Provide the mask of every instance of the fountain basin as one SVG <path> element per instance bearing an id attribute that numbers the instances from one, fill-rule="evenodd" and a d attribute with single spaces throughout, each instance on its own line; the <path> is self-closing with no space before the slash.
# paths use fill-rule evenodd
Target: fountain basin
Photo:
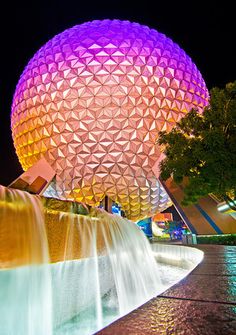
<path id="1" fill-rule="evenodd" d="M 0 275 L 0 335 L 89 335 L 94 333 L 163 292 L 186 276 L 202 259 L 204 253 L 193 248 L 159 244 L 150 245 L 146 237 L 136 224 L 118 216 L 109 214 L 104 211 L 94 210 L 86 216 L 47 210 L 43 209 L 40 198 L 18 190 L 11 190 L 0 187 L 1 194 L 0 229 L 1 246 Z"/>
<path id="2" fill-rule="evenodd" d="M 143 298 L 140 303 L 132 305 L 124 313 L 120 313 L 117 303 L 116 297 L 111 293 L 114 289 L 115 285 L 112 267 L 110 261 L 109 256 L 99 256 L 98 259 L 92 257 L 55 263 L 50 265 L 32 266 L 23 266 L 16 269 L 0 270 L 1 295 L 0 312 L 1 318 L 8 313 L 12 316 L 10 319 L 12 324 L 17 324 L 17 332 L 15 334 L 23 335 L 26 329 L 24 315 L 28 313 L 29 303 L 29 296 L 31 296 L 31 308 L 35 314 L 38 313 L 38 323 L 42 324 L 42 317 L 48 325 L 52 327 L 52 334 L 57 335 L 66 334 L 70 335 L 81 334 L 92 334 L 116 320 L 146 302 Z M 152 244 L 152 250 L 156 259 L 162 286 L 157 288 L 156 295 L 161 293 L 188 275 L 201 261 L 203 257 L 203 252 L 194 248 L 182 246 L 157 244 Z M 99 323 L 96 307 L 96 302 L 101 299 L 101 308 L 106 311 Z M 41 279 L 35 282 L 33 287 L 27 284 L 32 275 Z M 16 287 L 11 287 L 17 283 L 21 285 L 21 289 L 16 291 Z M 17 302 L 16 295 L 10 297 L 9 293 L 12 289 L 17 295 Z M 41 335 L 42 328 L 38 326 L 39 332 L 31 334 Z M 97 268 L 99 269 L 97 279 L 95 272 Z M 46 312 L 42 316 L 42 307 Z M 32 300 L 32 291 L 35 292 Z M 50 317 L 53 323 L 50 325 Z M 147 300 L 153 297 L 149 296 Z"/>
<path id="3" fill-rule="evenodd" d="M 53 304 L 55 307 L 54 311 L 55 315 L 53 324 L 59 328 L 55 333 L 56 335 L 63 334 L 66 328 L 64 324 L 72 324 L 76 335 L 76 321 L 72 319 L 80 313 L 85 314 L 88 309 L 96 300 L 97 289 L 93 272 L 95 259 L 88 259 L 67 261 L 63 277 L 59 279 L 60 267 L 65 265 L 60 262 L 52 265 L 53 273 Z M 157 262 L 158 269 L 161 276 L 162 288 L 157 288 L 156 295 L 160 294 L 187 276 L 203 259 L 203 252 L 195 248 L 183 246 L 156 244 L 152 244 L 152 250 Z M 99 279 L 101 296 L 105 296 L 115 285 L 109 258 L 108 256 L 99 257 Z M 109 314 L 109 318 L 104 321 L 102 328 L 113 322 L 125 314 L 120 314 L 117 309 L 113 307 L 113 315 Z M 126 314 L 147 301 L 140 301 L 140 305 L 130 306 L 130 310 L 126 310 Z M 80 298 L 80 309 L 78 314 L 78 302 L 76 292 Z M 58 306 L 64 301 L 64 308 L 59 310 Z M 57 293 L 60 287 L 60 297 Z M 88 331 L 83 334 L 92 334 Z M 100 330 L 94 325 L 96 331 Z M 88 266 L 87 271 L 84 269 Z M 114 305 L 117 302 L 113 301 Z"/>

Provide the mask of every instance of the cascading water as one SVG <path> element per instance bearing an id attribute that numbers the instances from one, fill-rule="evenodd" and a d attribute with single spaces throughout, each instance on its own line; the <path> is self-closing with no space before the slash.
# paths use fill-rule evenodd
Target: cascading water
<path id="1" fill-rule="evenodd" d="M 43 211 L 40 198 L 18 190 L 10 189 L 0 186 L 0 335 L 33 335 L 52 334 L 52 326 L 51 285 L 51 276 L 49 266 L 49 260 L 46 233 L 45 231 Z"/>
<path id="2" fill-rule="evenodd" d="M 67 297 L 63 304 L 58 301 L 58 293 L 54 295 L 54 305 L 56 309 L 54 324 L 59 326 L 57 332 L 61 334 L 66 334 L 69 319 L 69 327 L 68 334 L 71 334 L 72 323 L 71 318 L 86 311 L 91 314 L 95 324 L 83 324 L 83 334 L 90 334 L 111 322 L 110 315 L 114 320 L 139 306 L 164 290 L 166 286 L 161 281 L 160 274 L 149 243 L 144 235 L 135 224 L 118 216 L 111 215 L 103 211 L 93 210 L 92 216 L 86 217 L 75 215 L 64 215 L 60 217 L 62 226 L 67 221 L 68 231 L 66 244 L 68 248 L 64 254 L 66 261 L 54 264 L 53 269 L 53 291 L 61 290 L 61 297 Z M 81 323 L 74 319 L 74 328 L 80 329 L 81 334 Z M 73 261 L 79 251 L 80 261 Z M 61 326 L 63 319 L 66 323 Z"/>
<path id="3" fill-rule="evenodd" d="M 159 294 L 186 275 L 190 269 L 179 271 L 175 268 L 157 264 L 149 243 L 145 236 L 135 224 L 118 216 L 111 215 L 101 210 L 92 209 L 88 216 L 62 212 L 49 209 L 43 209 L 40 198 L 21 191 L 9 189 L 0 186 L 0 329 L 0 335 L 80 335 L 93 334 L 100 329 Z M 159 256 L 156 248 L 155 252 L 158 258 L 163 259 L 163 250 Z M 200 255 L 197 261 L 192 265 L 191 270 L 200 260 Z"/>

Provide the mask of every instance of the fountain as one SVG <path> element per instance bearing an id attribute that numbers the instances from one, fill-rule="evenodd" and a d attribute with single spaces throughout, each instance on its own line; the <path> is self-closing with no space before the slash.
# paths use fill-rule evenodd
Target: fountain
<path id="1" fill-rule="evenodd" d="M 43 210 L 40 198 L 18 190 L 10 189 L 0 186 L 0 294 L 0 334 L 7 335 L 31 335 L 52 334 L 51 279 L 51 275 L 49 265 L 49 259 L 47 240 L 44 222 Z"/>
<path id="2" fill-rule="evenodd" d="M 201 259 L 202 255 L 200 251 L 189 252 L 189 257 L 177 256 L 184 264 L 170 265 L 174 257 L 165 252 L 166 258 L 163 262 L 163 252 L 158 254 L 159 249 L 153 251 L 147 239 L 135 223 L 98 209 L 93 209 L 86 215 L 81 215 L 70 213 L 65 213 L 43 207 L 39 196 L 31 195 L 26 192 L 5 188 L 1 186 L 0 191 L 1 214 L 0 218 L 1 254 L 1 265 L 0 278 L 1 288 L 0 319 L 1 335 L 5 335 L 80 334 L 92 334 L 117 319 L 159 294 L 189 273 Z M 156 262 L 155 255 L 161 262 Z"/>

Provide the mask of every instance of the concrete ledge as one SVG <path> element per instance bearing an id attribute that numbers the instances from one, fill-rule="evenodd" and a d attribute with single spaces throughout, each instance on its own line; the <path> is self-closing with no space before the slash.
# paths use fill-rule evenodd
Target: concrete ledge
<path id="1" fill-rule="evenodd" d="M 156 259 L 159 263 L 162 263 L 175 266 L 191 271 L 201 262 L 204 256 L 204 252 L 200 250 L 192 247 L 187 246 L 170 244 L 155 243 L 151 245 L 153 251 Z"/>

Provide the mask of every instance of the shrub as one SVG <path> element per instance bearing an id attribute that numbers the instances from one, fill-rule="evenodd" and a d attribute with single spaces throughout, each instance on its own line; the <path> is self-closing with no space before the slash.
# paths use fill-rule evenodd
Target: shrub
<path id="1" fill-rule="evenodd" d="M 200 244 L 211 244 L 230 245 L 236 245 L 236 234 L 225 234 L 223 235 L 198 235 L 197 238 L 197 243 Z"/>

